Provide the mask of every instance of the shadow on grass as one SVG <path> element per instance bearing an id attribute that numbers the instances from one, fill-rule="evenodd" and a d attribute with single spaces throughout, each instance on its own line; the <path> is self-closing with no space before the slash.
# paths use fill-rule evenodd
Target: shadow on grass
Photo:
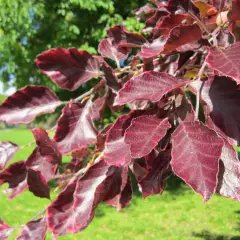
<path id="1" fill-rule="evenodd" d="M 193 233 L 192 235 L 195 237 L 201 238 L 205 240 L 240 240 L 240 236 L 231 236 L 223 235 L 213 234 L 208 231 L 203 231 L 200 233 Z"/>

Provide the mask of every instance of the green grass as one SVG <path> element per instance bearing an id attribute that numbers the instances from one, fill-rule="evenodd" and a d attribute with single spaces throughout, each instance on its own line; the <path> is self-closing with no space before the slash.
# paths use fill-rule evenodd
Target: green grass
<path id="1" fill-rule="evenodd" d="M 219 240 L 240 239 L 240 203 L 218 196 L 214 196 L 208 203 L 204 204 L 200 196 L 196 194 L 186 186 L 179 185 L 179 181 L 172 179 L 171 184 L 162 196 L 154 196 L 144 199 L 135 194 L 132 204 L 129 207 L 118 212 L 113 208 L 104 204 L 100 205 L 96 212 L 96 217 L 86 230 L 76 235 L 69 235 L 58 238 L 61 240 L 75 239 L 92 240 L 154 240 L 179 240 L 192 239 Z M 35 198 L 31 193 L 26 192 L 9 202 L 4 194 L 0 194 L 0 217 L 4 219 L 9 225 L 17 226 L 23 224 L 29 220 L 48 204 L 48 200 Z M 31 132 L 25 130 L 10 130 L 6 131 L 0 131 L 0 141 L 5 140 L 10 140 L 19 144 L 25 144 L 32 140 Z M 25 159 L 32 149 L 28 148 L 20 151 L 16 156 L 13 161 Z M 14 239 L 15 232 L 9 239 Z M 47 239 L 51 239 L 50 234 Z M 0 190 L 7 187 L 3 186 Z"/>
<path id="2" fill-rule="evenodd" d="M 0 103 L 4 101 L 6 97 L 5 95 L 0 94 Z"/>

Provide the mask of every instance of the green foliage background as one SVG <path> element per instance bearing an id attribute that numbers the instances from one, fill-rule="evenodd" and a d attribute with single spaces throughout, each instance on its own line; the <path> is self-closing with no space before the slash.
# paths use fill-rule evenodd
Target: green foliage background
<path id="1" fill-rule="evenodd" d="M 58 92 L 59 90 L 49 79 L 41 74 L 36 68 L 34 62 L 35 56 L 48 49 L 61 46 L 66 48 L 75 47 L 79 49 L 86 50 L 92 53 L 97 53 L 97 46 L 101 39 L 105 37 L 106 33 L 106 29 L 115 24 L 124 23 L 129 30 L 134 31 L 139 31 L 142 26 L 135 18 L 132 11 L 137 8 L 142 6 L 147 0 L 51 0 L 0 0 L 0 78 L 4 85 L 5 89 L 12 85 L 19 89 L 28 84 L 42 84 L 49 87 Z M 72 93 L 66 93 L 68 96 Z"/>

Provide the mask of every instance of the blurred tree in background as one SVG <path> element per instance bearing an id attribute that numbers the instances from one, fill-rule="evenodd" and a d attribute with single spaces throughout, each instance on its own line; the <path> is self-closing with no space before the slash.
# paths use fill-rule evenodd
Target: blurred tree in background
<path id="1" fill-rule="evenodd" d="M 10 86 L 14 86 L 19 89 L 27 84 L 43 84 L 58 92 L 59 95 L 72 96 L 71 93 L 66 93 L 66 91 L 60 90 L 46 77 L 38 71 L 36 69 L 34 62 L 36 55 L 48 49 L 61 46 L 67 48 L 74 47 L 94 53 L 95 53 L 99 42 L 106 35 L 106 29 L 115 24 L 123 23 L 130 31 L 140 31 L 141 25 L 135 18 L 132 13 L 133 10 L 143 5 L 147 0 L 50 0 L 0 0 L 0 78 L 6 90 Z"/>

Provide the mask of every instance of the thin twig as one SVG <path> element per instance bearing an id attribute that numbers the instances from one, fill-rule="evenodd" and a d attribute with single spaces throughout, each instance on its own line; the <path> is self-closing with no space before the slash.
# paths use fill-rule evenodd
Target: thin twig
<path id="1" fill-rule="evenodd" d="M 96 89 L 92 88 L 91 89 L 78 97 L 74 99 L 74 102 L 76 102 L 80 101 L 86 97 L 90 95 L 94 92 L 94 90 Z"/>
<path id="2" fill-rule="evenodd" d="M 202 81 L 201 85 L 197 91 L 196 101 L 195 116 L 195 120 L 198 120 L 199 112 L 200 104 L 200 100 L 201 92 L 203 88 L 205 81 Z M 202 66 L 200 70 L 199 71 L 196 81 L 200 81 L 201 79 L 201 77 L 204 71 L 207 64 L 207 62 L 205 61 Z"/>

